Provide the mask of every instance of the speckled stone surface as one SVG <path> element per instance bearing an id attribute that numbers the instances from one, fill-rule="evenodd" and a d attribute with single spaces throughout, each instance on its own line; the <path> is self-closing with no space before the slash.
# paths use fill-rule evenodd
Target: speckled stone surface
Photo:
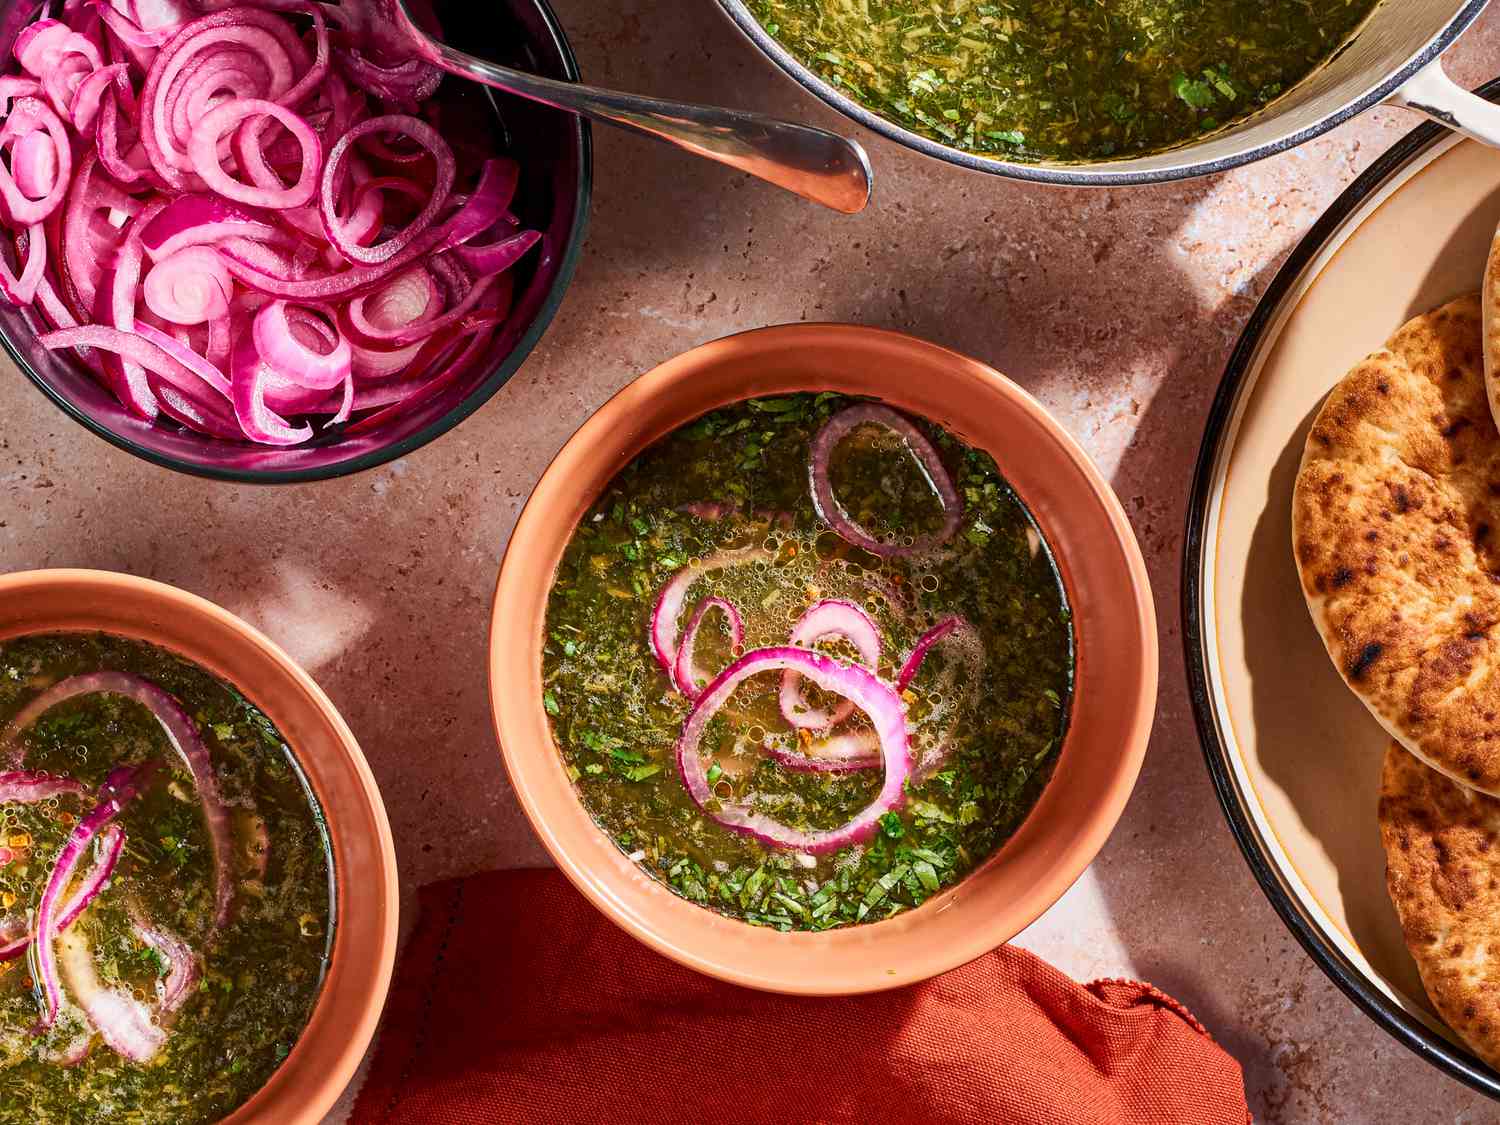
<path id="1" fill-rule="evenodd" d="M 576 280 L 551 330 L 517 378 L 457 432 L 391 466 L 330 484 L 272 489 L 239 488 L 181 477 L 134 460 L 74 426 L 14 371 L 0 376 L 0 564 L 6 569 L 74 565 L 118 569 L 165 580 L 214 599 L 268 631 L 316 675 L 356 730 L 385 795 L 397 842 L 406 905 L 416 884 L 481 869 L 546 863 L 508 787 L 489 725 L 483 664 L 486 617 L 500 553 L 531 484 L 585 415 L 640 372 L 698 343 L 745 328 L 796 320 L 844 320 L 901 328 L 987 360 L 1026 386 L 1084 443 L 1120 494 L 1149 562 L 1159 612 L 1163 678 L 1156 729 L 1141 782 L 1113 838 L 1081 881 L 1019 940 L 1076 977 L 1131 975 L 1151 980 L 1189 1005 L 1243 1064 L 1256 1118 L 1271 1122 L 1490 1121 L 1498 1109 L 1417 1059 L 1364 1019 L 1300 950 L 1254 884 L 1217 808 L 1192 725 L 1181 661 L 1177 574 L 1188 479 L 1212 392 L 1237 333 L 1284 255 L 1340 189 L 1416 120 L 1401 110 L 1378 110 L 1299 150 L 1219 178 L 1149 189 L 1070 191 L 1023 186 L 960 171 L 865 135 L 878 176 L 877 205 L 857 218 L 837 218 L 759 184 L 610 130 L 596 130 L 597 182 L 589 243 Z M 771 111 L 838 128 L 842 122 L 775 72 L 702 0 L 557 0 L 587 78 L 605 85 Z M 1500 11 L 1477 24 L 1450 56 L 1451 73 L 1472 86 L 1500 71 Z"/>

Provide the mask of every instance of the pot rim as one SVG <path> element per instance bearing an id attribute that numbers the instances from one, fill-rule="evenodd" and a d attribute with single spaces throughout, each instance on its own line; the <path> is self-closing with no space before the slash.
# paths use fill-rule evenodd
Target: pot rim
<path id="1" fill-rule="evenodd" d="M 770 35 L 753 15 L 744 0 L 716 0 L 722 10 L 744 36 L 798 85 L 847 117 L 894 142 L 928 156 L 975 171 L 1028 182 L 1072 187 L 1149 185 L 1220 173 L 1295 148 L 1384 101 L 1422 68 L 1445 51 L 1481 13 L 1489 0 L 1464 0 L 1443 28 L 1398 68 L 1384 75 L 1363 93 L 1302 129 L 1214 160 L 1183 159 L 1168 167 L 1137 172 L 1111 171 L 1120 161 L 1097 161 L 1072 164 L 1038 164 L 1001 160 L 953 148 L 911 131 L 865 107 L 822 79 Z M 1192 142 L 1166 152 L 1185 157 L 1203 142 Z"/>
<path id="2" fill-rule="evenodd" d="M 0 601 L 30 597 L 42 589 L 87 590 L 106 596 L 128 592 L 143 598 L 160 611 L 162 618 L 190 619 L 239 637 L 275 668 L 275 676 L 309 703 L 334 737 L 360 797 L 360 812 L 374 824 L 374 839 L 366 842 L 382 874 L 379 885 L 361 885 L 361 900 L 367 903 L 378 895 L 383 916 L 374 929 L 376 957 L 368 958 L 358 978 L 340 982 L 340 991 L 356 995 L 357 1019 L 321 1029 L 326 1042 L 339 1044 L 326 1053 L 335 1059 L 296 1095 L 287 1093 L 282 1076 L 293 1074 L 300 1056 L 307 1056 L 317 1045 L 309 1035 L 334 1000 L 333 979 L 347 926 L 347 878 L 335 867 L 333 883 L 342 912 L 335 920 L 333 944 L 319 995 L 292 1049 L 259 1089 L 224 1120 L 224 1125 L 264 1124 L 318 1125 L 354 1077 L 379 1024 L 394 968 L 399 925 L 399 885 L 393 837 L 376 781 L 350 728 L 324 691 L 283 649 L 254 626 L 208 599 L 163 582 L 124 573 L 84 568 L 43 568 L 0 575 Z M 243 690 L 231 672 L 185 653 L 168 639 L 158 621 L 138 617 L 116 630 L 100 625 L 78 625 L 60 621 L 54 626 L 29 627 L 6 635 L 19 636 L 49 631 L 71 632 L 94 631 L 135 636 L 172 651 Z M 319 803 L 331 832 L 335 822 L 349 819 L 319 795 Z M 256 698 L 256 704 L 280 727 L 275 703 Z M 298 765 L 307 773 L 308 754 L 292 746 Z"/>
<path id="3" fill-rule="evenodd" d="M 535 832 L 561 870 L 610 920 L 659 953 L 699 972 L 748 987 L 793 994 L 840 995 L 877 991 L 920 981 L 972 960 L 1009 940 L 1056 902 L 1091 863 L 1122 815 L 1144 759 L 1155 710 L 1158 660 L 1155 607 L 1143 558 L 1120 502 L 1079 445 L 1026 391 L 984 363 L 903 333 L 848 324 L 791 324 L 755 329 L 700 345 L 651 370 L 620 390 L 582 424 L 545 471 L 520 514 L 500 568 L 490 626 L 489 679 L 493 722 L 511 783 Z M 539 684 L 540 628 L 557 558 L 582 513 L 595 498 L 594 472 L 606 472 L 605 483 L 646 445 L 707 411 L 760 394 L 826 389 L 870 395 L 924 417 L 935 414 L 902 399 L 924 396 L 845 386 L 860 376 L 818 375 L 815 365 L 788 373 L 717 374 L 717 369 L 748 358 L 765 370 L 814 341 L 865 356 L 879 349 L 881 361 L 919 357 L 959 386 L 954 397 L 988 394 L 1017 411 L 1015 427 L 1043 435 L 1050 465 L 1066 464 L 1077 480 L 1078 504 L 1092 509 L 1087 525 L 1112 539 L 1104 566 L 1132 600 L 1105 641 L 1125 640 L 1116 675 L 1127 683 L 1116 708 L 1080 707 L 1078 693 L 1053 779 L 1016 833 L 978 868 L 916 910 L 880 922 L 815 933 L 779 933 L 733 920 L 682 899 L 629 861 L 582 807 L 547 734 Z M 1004 876 L 1002 859 L 1034 878 L 1001 907 L 981 896 Z M 1110 725 L 1112 758 L 1079 756 L 1099 749 L 1100 733 L 1079 734 L 1085 716 Z M 589 463 L 587 490 L 566 484 L 583 459 L 602 451 L 608 463 Z M 1069 576 L 1076 549 L 1057 553 L 1077 621 L 1082 615 Z M 1016 486 L 1056 550 L 1055 519 L 1043 519 L 1024 489 Z M 1077 799 L 1080 776 L 1091 770 L 1099 785 Z M 806 960 L 836 954 L 847 959 L 817 970 Z M 716 379 L 701 399 L 681 392 Z M 1104 625 L 1074 633 L 1079 647 Z M 914 941 L 912 931 L 943 936 L 945 941 Z M 1050 831 L 1060 816 L 1071 835 Z"/>

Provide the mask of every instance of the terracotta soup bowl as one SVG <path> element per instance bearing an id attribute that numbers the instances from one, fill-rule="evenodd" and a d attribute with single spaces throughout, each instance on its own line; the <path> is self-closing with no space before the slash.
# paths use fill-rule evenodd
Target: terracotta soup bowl
<path id="1" fill-rule="evenodd" d="M 1140 551 L 1117 499 L 1075 441 L 1021 388 L 982 363 L 901 334 L 847 325 L 798 325 L 763 329 L 702 345 L 646 374 L 617 394 L 573 436 L 541 479 L 515 529 L 499 578 L 490 639 L 491 696 L 498 736 L 514 787 L 537 833 L 567 876 L 617 924 L 662 953 L 707 974 L 752 987 L 791 993 L 842 995 L 910 984 L 959 965 L 1009 940 L 1059 898 L 1093 859 L 1118 819 L 1139 772 L 1152 720 L 1157 682 L 1157 644 L 1151 595 Z M 1055 554 L 1074 616 L 1077 662 L 1072 717 L 1054 775 L 1028 818 L 1006 844 L 968 877 L 913 910 L 883 921 L 816 933 L 783 933 L 728 918 L 680 898 L 622 853 L 580 804 L 552 739 L 542 705 L 541 654 L 545 610 L 554 572 L 576 523 L 617 472 L 650 443 L 709 411 L 747 398 L 800 391 L 831 391 L 873 398 L 936 423 L 993 457 L 1039 523 Z"/>
<path id="2" fill-rule="evenodd" d="M 317 1125 L 350 1081 L 374 1032 L 388 988 L 396 948 L 398 897 L 395 857 L 389 825 L 376 785 L 355 739 L 327 696 L 281 649 L 245 622 L 210 602 L 170 586 L 122 574 L 84 570 L 42 570 L 0 576 L 0 641 L 32 633 L 66 631 L 102 632 L 146 641 L 174 652 L 232 684 L 269 717 L 285 737 L 322 807 L 332 851 L 335 889 L 333 946 L 328 971 L 310 1020 L 290 1054 L 259 1092 L 225 1120 L 237 1125 Z"/>

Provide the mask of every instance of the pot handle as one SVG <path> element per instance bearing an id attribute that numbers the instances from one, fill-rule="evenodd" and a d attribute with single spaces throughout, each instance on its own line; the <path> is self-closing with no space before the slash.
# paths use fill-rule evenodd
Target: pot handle
<path id="1" fill-rule="evenodd" d="M 1500 148 L 1500 106 L 1467 90 L 1449 78 L 1443 70 L 1440 56 L 1425 65 L 1386 98 L 1385 103 L 1416 111 L 1455 131 L 1491 147 Z"/>

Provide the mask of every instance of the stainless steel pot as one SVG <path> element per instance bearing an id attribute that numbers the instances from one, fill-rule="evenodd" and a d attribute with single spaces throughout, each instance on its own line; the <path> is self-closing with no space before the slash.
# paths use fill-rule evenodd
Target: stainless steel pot
<path id="1" fill-rule="evenodd" d="M 1489 145 L 1500 147 L 1500 108 L 1455 84 L 1442 72 L 1440 55 L 1480 14 L 1488 0 L 1384 0 L 1340 53 L 1266 108 L 1229 128 L 1169 151 L 1120 160 L 1076 163 L 1022 163 L 961 151 L 910 131 L 857 103 L 809 70 L 760 26 L 743 0 L 717 0 L 727 15 L 762 52 L 797 82 L 848 117 L 905 146 L 964 167 L 1017 179 L 1065 185 L 1121 185 L 1159 182 L 1219 172 L 1289 149 L 1382 102 L 1411 108 Z"/>

